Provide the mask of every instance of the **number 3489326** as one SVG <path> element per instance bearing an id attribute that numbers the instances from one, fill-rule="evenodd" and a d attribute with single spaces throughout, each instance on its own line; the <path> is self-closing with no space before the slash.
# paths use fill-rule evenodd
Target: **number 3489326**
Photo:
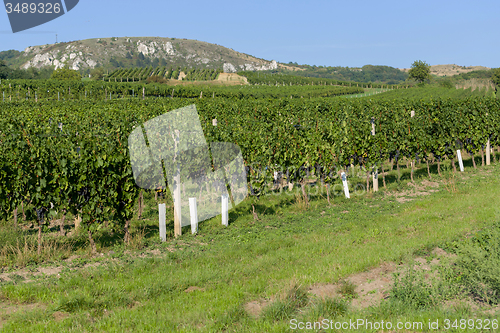
<path id="1" fill-rule="evenodd" d="M 16 13 L 21 14 L 26 14 L 30 13 L 32 14 L 36 13 L 43 14 L 51 14 L 55 13 L 56 14 L 60 13 L 61 9 L 61 5 L 58 3 L 52 4 L 54 3 L 18 3 L 14 5 L 11 3 L 5 3 L 7 14 Z"/>

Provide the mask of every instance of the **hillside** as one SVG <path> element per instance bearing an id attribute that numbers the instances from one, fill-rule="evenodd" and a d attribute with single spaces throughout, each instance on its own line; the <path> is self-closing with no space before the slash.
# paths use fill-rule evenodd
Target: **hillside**
<path id="1" fill-rule="evenodd" d="M 455 64 L 449 64 L 445 65 L 435 65 L 431 66 L 431 74 L 439 76 L 454 76 L 459 74 L 468 73 L 474 71 L 485 70 L 489 70 L 489 67 L 479 66 L 471 66 L 467 67 L 463 66 L 459 66 Z M 411 68 L 402 68 L 401 71 L 408 72 Z"/>
<path id="2" fill-rule="evenodd" d="M 301 71 L 293 73 L 295 75 L 309 77 L 324 78 L 345 81 L 363 82 L 366 83 L 371 82 L 375 83 L 394 84 L 403 82 L 407 79 L 408 74 L 396 68 L 388 66 L 370 65 L 366 65 L 360 68 L 356 67 L 327 66 L 329 67 L 319 66 L 299 65 Z"/>
<path id="3" fill-rule="evenodd" d="M 114 37 L 106 38 L 91 39 L 61 43 L 27 47 L 24 51 L 20 52 L 5 51 L 0 53 L 0 58 L 4 58 L 9 66 L 26 69 L 31 67 L 40 68 L 54 65 L 56 69 L 67 65 L 72 69 L 86 72 L 98 66 L 110 69 L 123 67 L 164 66 L 174 66 L 200 68 L 222 69 L 226 72 L 234 72 L 242 70 L 273 70 L 286 65 L 280 65 L 275 61 L 261 59 L 229 49 L 219 45 L 193 40 L 157 37 Z"/>

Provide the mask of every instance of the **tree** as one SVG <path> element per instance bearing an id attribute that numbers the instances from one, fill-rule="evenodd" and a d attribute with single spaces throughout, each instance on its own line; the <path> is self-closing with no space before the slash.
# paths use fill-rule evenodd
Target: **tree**
<path id="1" fill-rule="evenodd" d="M 51 79 L 64 80 L 81 80 L 81 76 L 79 72 L 77 71 L 65 68 L 59 68 L 52 73 L 51 78 Z"/>
<path id="2" fill-rule="evenodd" d="M 3 60 L 0 60 L 0 79 L 6 79 L 10 77 L 12 70 L 7 66 Z"/>
<path id="3" fill-rule="evenodd" d="M 496 68 L 493 73 L 492 80 L 495 85 L 496 89 L 497 92 L 500 86 L 500 68 Z"/>
<path id="4" fill-rule="evenodd" d="M 427 80 L 431 80 L 430 69 L 430 65 L 420 60 L 414 61 L 409 72 L 409 79 L 413 79 L 421 83 Z"/>
<path id="5" fill-rule="evenodd" d="M 91 74 L 91 78 L 95 80 L 102 80 L 102 79 L 104 75 L 104 69 L 101 67 L 96 67 L 96 68 L 92 70 L 90 74 Z"/>

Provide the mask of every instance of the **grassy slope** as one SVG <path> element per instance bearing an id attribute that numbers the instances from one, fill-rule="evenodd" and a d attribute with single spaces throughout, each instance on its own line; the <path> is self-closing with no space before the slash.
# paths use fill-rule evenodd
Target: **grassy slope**
<path id="1" fill-rule="evenodd" d="M 149 249 L 158 248 L 161 254 L 144 258 L 123 254 L 123 248 L 116 247 L 113 261 L 96 267 L 70 272 L 68 267 L 62 271 L 60 279 L 56 277 L 41 278 L 34 283 L 4 283 L 0 291 L 0 298 L 12 304 L 37 303 L 36 307 L 8 315 L 0 311 L 0 318 L 9 320 L 2 326 L 4 330 L 22 332 L 93 331 L 98 332 L 153 331 L 218 332 L 223 330 L 245 332 L 281 332 L 289 327 L 287 322 L 251 318 L 242 308 L 249 301 L 272 298 L 293 281 L 306 285 L 335 282 L 348 275 L 388 261 L 405 261 L 417 251 L 448 242 L 497 221 L 500 216 L 499 200 L 500 190 L 500 165 L 496 165 L 476 170 L 469 167 L 464 175 L 458 175 L 456 180 L 457 192 L 448 191 L 441 186 L 439 192 L 404 203 L 397 202 L 388 192 L 408 190 L 408 185 L 391 182 L 388 190 L 366 195 L 353 196 L 351 200 L 336 195 L 331 207 L 322 196 L 313 196 L 309 211 L 302 211 L 291 196 L 283 195 L 260 199 L 258 206 L 260 221 L 253 222 L 248 201 L 230 215 L 230 228 L 220 227 L 220 217 L 203 223 L 197 236 L 186 235 L 177 240 L 161 244 L 154 240 L 149 240 Z M 373 318 L 389 319 L 444 318 L 446 312 L 438 311 L 405 314 L 380 308 L 364 314 Z M 359 318 L 360 313 L 350 312 L 344 318 Z M 194 286 L 204 289 L 187 293 L 186 289 Z M 441 181 L 453 184 L 453 178 L 448 175 Z M 421 168 L 419 183 L 427 172 Z M 95 259 L 104 263 L 109 259 Z"/>

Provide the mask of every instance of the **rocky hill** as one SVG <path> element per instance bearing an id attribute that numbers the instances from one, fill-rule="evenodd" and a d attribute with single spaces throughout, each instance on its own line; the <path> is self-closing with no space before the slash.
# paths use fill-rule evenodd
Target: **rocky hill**
<path id="1" fill-rule="evenodd" d="M 100 38 L 28 47 L 16 56 L 6 59 L 8 65 L 26 69 L 32 67 L 40 68 L 53 65 L 57 69 L 67 65 L 71 69 L 87 71 L 98 66 L 111 69 L 122 67 L 151 66 L 184 67 L 199 68 L 222 69 L 226 72 L 234 72 L 242 70 L 268 70 L 289 67 L 273 61 L 261 59 L 229 49 L 219 45 L 193 40 L 156 37 L 114 37 L 110 38 Z"/>

